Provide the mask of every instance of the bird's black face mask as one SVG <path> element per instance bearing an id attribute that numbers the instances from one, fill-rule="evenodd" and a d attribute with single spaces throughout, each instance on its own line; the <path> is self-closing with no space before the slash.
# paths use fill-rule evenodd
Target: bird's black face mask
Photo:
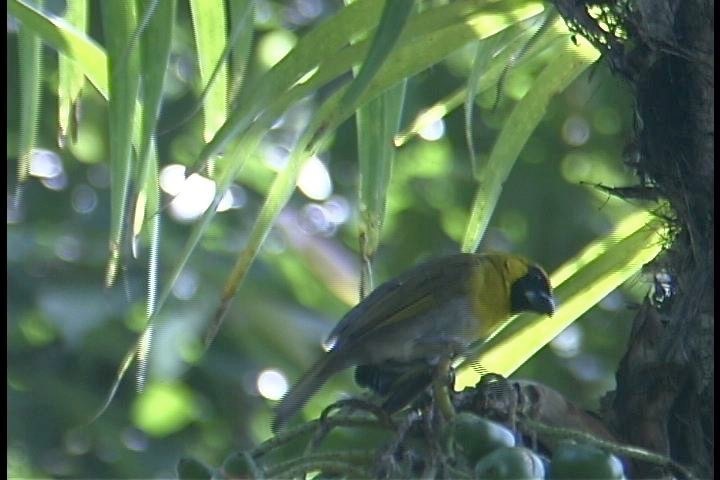
<path id="1" fill-rule="evenodd" d="M 511 295 L 510 299 L 511 311 L 514 314 L 526 311 L 531 311 L 552 316 L 555 310 L 555 303 L 550 283 L 546 274 L 539 267 L 530 267 L 527 274 L 515 282 L 511 288 Z"/>

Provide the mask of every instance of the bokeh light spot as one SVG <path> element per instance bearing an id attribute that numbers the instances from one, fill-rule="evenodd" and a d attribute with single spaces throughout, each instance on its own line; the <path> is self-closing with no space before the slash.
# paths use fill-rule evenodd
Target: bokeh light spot
<path id="1" fill-rule="evenodd" d="M 581 146 L 588 142 L 590 138 L 590 126 L 586 119 L 577 115 L 571 115 L 564 122 L 561 130 L 563 139 L 566 144 L 573 146 Z"/>
<path id="2" fill-rule="evenodd" d="M 62 160 L 59 155 L 52 151 L 44 149 L 36 149 L 31 152 L 29 171 L 30 175 L 40 178 L 49 179 L 60 176 L 63 172 Z"/>
<path id="3" fill-rule="evenodd" d="M 96 208 L 98 201 L 98 196 L 93 188 L 85 184 L 80 184 L 73 189 L 71 199 L 71 203 L 74 210 L 79 213 L 84 214 L 91 213 Z"/>
<path id="4" fill-rule="evenodd" d="M 589 177 L 593 169 L 593 168 L 588 156 L 578 152 L 579 153 L 570 153 L 564 157 L 561 163 L 561 174 L 565 180 L 571 183 L 578 183 L 581 181 L 586 181 Z"/>
<path id="5" fill-rule="evenodd" d="M 326 200 L 332 193 L 332 184 L 328 170 L 319 158 L 313 156 L 304 164 L 299 175 L 297 183 L 298 188 L 309 198 L 315 200 Z"/>
<path id="6" fill-rule="evenodd" d="M 70 234 L 66 234 L 57 239 L 54 245 L 54 252 L 59 258 L 67 262 L 74 262 L 79 260 L 82 252 L 80 240 L 75 236 Z"/>
<path id="7" fill-rule="evenodd" d="M 102 189 L 109 188 L 110 184 L 110 172 L 108 167 L 104 164 L 97 164 L 89 167 L 87 171 L 87 175 L 88 181 L 90 185 L 98 189 Z"/>
<path id="8" fill-rule="evenodd" d="M 602 107 L 593 113 L 592 123 L 594 128 L 602 135 L 617 135 L 621 130 L 623 126 L 619 113 L 615 108 L 609 107 Z"/>
<path id="9" fill-rule="evenodd" d="M 571 325 L 553 339 L 550 344 L 554 352 L 559 356 L 563 358 L 571 358 L 576 356 L 580 351 L 582 345 L 583 333 L 579 327 L 575 325 Z"/>
<path id="10" fill-rule="evenodd" d="M 529 228 L 527 218 L 521 213 L 517 211 L 503 211 L 499 218 L 499 227 L 510 240 L 515 243 L 521 243 L 527 239 Z"/>
<path id="11" fill-rule="evenodd" d="M 427 141 L 434 141 L 438 140 L 444 136 L 445 132 L 445 122 L 441 119 L 436 119 L 431 123 L 421 129 L 418 133 L 420 137 Z"/>
<path id="12" fill-rule="evenodd" d="M 39 313 L 32 313 L 23 317 L 19 324 L 20 330 L 28 343 L 34 346 L 42 346 L 46 345 L 54 340 L 56 336 L 56 332 L 54 328 L 47 320 L 44 316 Z"/>
<path id="13" fill-rule="evenodd" d="M 257 389 L 262 397 L 272 400 L 279 400 L 287 392 L 288 388 L 287 378 L 280 372 L 273 369 L 267 369 L 260 373 L 257 378 Z"/>
<path id="14" fill-rule="evenodd" d="M 258 47 L 258 57 L 262 65 L 269 69 L 281 60 L 294 46 L 296 42 L 296 38 L 291 32 L 284 30 L 276 30 L 263 36 L 260 40 Z"/>
<path id="15" fill-rule="evenodd" d="M 228 188 L 225 192 L 217 207 L 217 212 L 223 212 L 229 210 L 233 208 L 234 202 L 232 190 Z"/>
<path id="16" fill-rule="evenodd" d="M 183 182 L 181 190 L 172 201 L 170 205 L 170 214 L 177 220 L 183 222 L 190 222 L 198 218 L 206 211 L 213 201 L 216 189 L 215 182 L 198 174 L 193 174 Z"/>
<path id="17" fill-rule="evenodd" d="M 182 190 L 185 180 L 185 175 L 186 167 L 179 164 L 171 164 L 162 169 L 159 176 L 159 182 L 161 189 L 169 195 L 174 196 L 179 194 Z"/>
<path id="18" fill-rule="evenodd" d="M 173 287 L 172 292 L 175 297 L 181 300 L 188 300 L 194 296 L 199 286 L 198 277 L 195 273 L 185 268 L 178 278 Z"/>
<path id="19" fill-rule="evenodd" d="M 58 175 L 50 178 L 42 178 L 41 183 L 47 188 L 51 190 L 59 191 L 64 189 L 67 187 L 68 181 L 67 175 L 63 172 Z"/>
<path id="20" fill-rule="evenodd" d="M 133 406 L 132 415 L 134 424 L 143 431 L 154 437 L 162 437 L 180 430 L 189 424 L 196 417 L 197 411 L 196 401 L 191 390 L 181 383 L 155 383 L 149 385 L 144 393 L 137 398 Z"/>
<path id="21" fill-rule="evenodd" d="M 126 448 L 132 451 L 139 452 L 145 451 L 148 447 L 149 443 L 147 436 L 141 431 L 132 427 L 128 427 L 123 430 L 121 437 L 122 441 Z"/>

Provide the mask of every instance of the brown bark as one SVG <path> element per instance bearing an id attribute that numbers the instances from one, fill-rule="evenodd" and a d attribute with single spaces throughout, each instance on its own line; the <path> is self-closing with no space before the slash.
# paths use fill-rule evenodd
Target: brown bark
<path id="1" fill-rule="evenodd" d="M 636 317 L 627 352 L 617 372 L 617 389 L 606 400 L 605 419 L 625 441 L 664 454 L 689 467 L 701 478 L 713 477 L 714 428 L 714 269 L 714 71 L 714 3 L 710 0 L 637 0 L 633 2 L 584 2 L 580 0 L 555 0 L 555 5 L 571 27 L 601 48 L 614 71 L 623 76 L 635 90 L 636 133 L 628 148 L 626 162 L 636 169 L 641 189 L 652 191 L 652 196 L 667 200 L 670 208 L 661 212 L 668 220 L 672 233 L 668 248 L 654 268 L 668 273 L 671 281 L 660 302 L 646 303 Z M 631 476 L 640 478 L 657 477 L 667 473 L 645 464 L 637 463 Z M 603 31 L 587 10 L 589 5 L 604 6 L 603 23 L 611 26 L 609 34 Z"/>

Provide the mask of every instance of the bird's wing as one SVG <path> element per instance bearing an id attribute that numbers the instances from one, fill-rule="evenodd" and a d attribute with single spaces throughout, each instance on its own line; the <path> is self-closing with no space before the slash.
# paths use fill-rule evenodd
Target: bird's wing
<path id="1" fill-rule="evenodd" d="M 345 315 L 328 337 L 333 346 L 333 350 L 344 348 L 368 334 L 376 333 L 383 329 L 426 312 L 449 298 L 467 292 L 469 285 L 467 278 L 472 273 L 472 266 L 483 258 L 466 254 L 457 254 L 451 256 L 432 260 L 427 263 L 417 266 L 400 276 L 381 285 L 359 304 Z"/>

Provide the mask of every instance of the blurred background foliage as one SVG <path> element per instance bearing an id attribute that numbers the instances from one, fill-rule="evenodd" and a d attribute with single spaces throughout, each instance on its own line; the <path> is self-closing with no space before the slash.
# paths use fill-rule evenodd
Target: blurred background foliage
<path id="1" fill-rule="evenodd" d="M 14 180 L 8 180 L 8 474 L 12 477 L 96 478 L 171 477 L 180 456 L 190 456 L 217 466 L 231 453 L 268 438 L 273 401 L 319 354 L 324 336 L 357 299 L 359 278 L 357 193 L 358 171 L 356 125 L 348 120 L 336 131 L 329 149 L 305 165 L 293 197 L 284 209 L 246 279 L 213 346 L 202 356 L 201 329 L 213 312 L 235 256 L 246 239 L 268 187 L 324 93 L 322 89 L 285 112 L 262 143 L 256 159 L 243 168 L 161 312 L 162 327 L 157 333 L 147 390 L 139 396 L 127 378 L 106 413 L 90 426 L 83 426 L 100 407 L 112 383 L 120 361 L 145 324 L 145 265 L 139 260 L 126 260 L 116 286 L 103 287 L 109 230 L 109 148 L 106 101 L 92 88 L 83 89 L 76 142 L 57 147 L 57 54 L 43 46 L 46 74 L 42 77 L 41 118 L 36 149 L 20 205 L 14 205 Z M 631 172 L 622 167 L 622 149 L 631 124 L 630 96 L 602 64 L 595 64 L 552 101 L 542 121 L 526 145 L 505 187 L 480 250 L 516 251 L 537 260 L 550 272 L 596 237 L 611 232 L 614 223 L 636 208 L 583 183 L 619 186 L 631 183 Z M 377 285 L 421 260 L 458 251 L 476 186 L 465 139 L 462 107 L 456 109 L 398 149 L 387 200 L 387 217 L 373 268 Z M 583 316 L 515 374 L 547 383 L 587 408 L 596 408 L 599 396 L 614 386 L 614 371 L 625 347 L 633 306 L 647 291 L 648 283 L 638 275 Z M 177 126 L 198 105 L 200 90 L 188 4 L 179 2 L 157 141 L 164 202 L 181 188 L 184 168 L 193 165 L 203 144 L 201 114 Z M 246 84 L 269 69 L 312 27 L 341 8 L 342 2 L 327 0 L 256 1 L 255 34 Z M 401 131 L 421 112 L 464 85 L 472 68 L 474 45 L 470 45 L 408 81 Z M 510 71 L 499 106 L 493 111 L 494 87 L 476 97 L 473 133 L 480 163 L 486 160 L 505 118 L 547 60 L 540 56 Z M 160 248 L 160 283 L 177 259 L 207 193 L 201 184 L 192 196 L 177 200 L 164 212 Z M 18 22 L 8 15 L 7 178 L 15 178 L 19 131 Z M 341 394 L 357 392 L 349 371 L 332 380 L 305 410 L 312 416 Z M 88 35 L 104 43 L 97 5 L 91 2 Z M 62 11 L 64 2 L 46 1 L 47 11 Z"/>

